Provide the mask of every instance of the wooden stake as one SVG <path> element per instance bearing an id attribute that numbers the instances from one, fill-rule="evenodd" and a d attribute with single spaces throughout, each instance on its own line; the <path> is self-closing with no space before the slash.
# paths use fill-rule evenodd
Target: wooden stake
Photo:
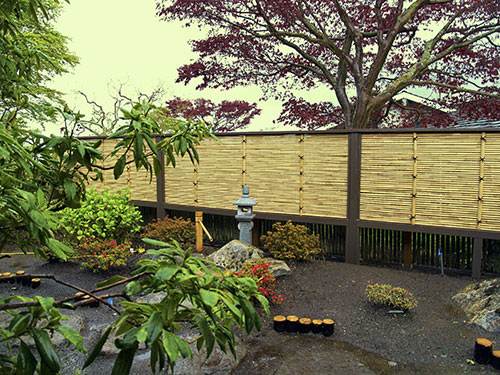
<path id="1" fill-rule="evenodd" d="M 196 211 L 195 214 L 195 227 L 196 247 L 196 251 L 200 253 L 203 252 L 203 229 L 201 223 L 203 219 L 203 212 L 201 211 Z"/>

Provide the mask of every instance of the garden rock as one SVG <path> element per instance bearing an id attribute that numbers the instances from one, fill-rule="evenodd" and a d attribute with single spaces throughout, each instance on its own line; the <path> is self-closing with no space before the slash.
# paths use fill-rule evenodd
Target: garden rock
<path id="1" fill-rule="evenodd" d="M 232 271 L 236 271 L 240 270 L 246 260 L 262 258 L 264 253 L 263 251 L 251 245 L 242 242 L 238 240 L 233 240 L 209 256 L 209 258 L 215 262 L 217 266 Z"/>
<path id="2" fill-rule="evenodd" d="M 165 292 L 159 292 L 155 293 L 151 293 L 137 298 L 136 302 L 139 303 L 156 304 L 161 302 L 162 300 L 168 294 Z"/>
<path id="3" fill-rule="evenodd" d="M 76 313 L 73 312 L 69 314 L 65 312 L 64 315 L 68 316 L 68 319 L 61 322 L 63 325 L 68 326 L 73 329 L 81 335 L 85 325 L 84 319 Z M 52 342 L 55 347 L 60 347 L 60 346 L 68 344 L 68 342 L 59 332 L 55 332 L 52 338 Z"/>
<path id="4" fill-rule="evenodd" d="M 287 263 L 281 260 L 279 260 L 272 258 L 262 258 L 262 262 L 264 263 L 268 263 L 269 265 L 269 269 L 275 278 L 286 276 L 291 274 L 291 270 Z"/>
<path id="5" fill-rule="evenodd" d="M 247 354 L 247 349 L 244 343 L 236 336 L 236 360 L 230 353 L 226 354 L 216 345 L 211 355 L 207 360 L 205 349 L 199 352 L 196 348 L 196 339 L 198 335 L 194 330 L 187 329 L 179 335 L 188 342 L 194 342 L 190 345 L 193 355 L 192 359 L 187 359 L 179 358 L 176 363 L 174 370 L 174 374 L 179 375 L 217 375 L 230 374 L 237 367 L 241 360 Z M 144 368 L 149 368 L 150 362 L 150 351 L 139 354 L 135 357 L 133 367 L 131 371 L 131 375 L 144 375 Z"/>
<path id="6" fill-rule="evenodd" d="M 500 278 L 497 279 L 487 280 L 480 283 L 471 284 L 462 291 L 451 298 L 464 310 L 464 312 L 469 316 L 470 322 L 478 325 L 490 332 L 500 333 Z"/>

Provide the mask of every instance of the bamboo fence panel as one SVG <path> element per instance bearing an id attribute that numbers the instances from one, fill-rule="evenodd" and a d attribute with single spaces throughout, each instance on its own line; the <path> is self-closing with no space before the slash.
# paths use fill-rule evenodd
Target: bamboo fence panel
<path id="1" fill-rule="evenodd" d="M 480 134 L 419 134 L 418 139 L 417 195 L 415 224 L 469 228 L 476 228 L 477 224 L 480 156 Z"/>
<path id="2" fill-rule="evenodd" d="M 300 214 L 299 199 L 300 177 L 299 173 L 300 167 L 300 155 L 299 137 L 292 135 L 268 136 L 246 136 L 246 180 L 250 187 L 251 195 L 257 199 L 256 211 L 277 213 Z"/>
<path id="3" fill-rule="evenodd" d="M 197 168 L 192 163 L 189 157 L 176 158 L 176 165 L 175 169 L 172 165 L 165 166 L 165 198 L 167 203 L 174 204 L 181 204 L 191 206 L 197 206 L 197 186 L 195 185 L 197 178 Z"/>
<path id="4" fill-rule="evenodd" d="M 362 135 L 360 203 L 360 216 L 362 220 L 489 230 L 500 230 L 500 133 L 391 133 Z M 241 195 L 241 184 L 249 184 L 252 196 L 258 200 L 256 211 L 261 212 L 342 218 L 347 215 L 348 138 L 346 134 L 291 134 L 286 135 L 254 135 L 221 137 L 217 140 L 206 140 L 199 146 L 200 164 L 194 166 L 188 157 L 177 160 L 177 167 L 166 166 L 166 202 L 181 205 L 233 209 L 233 201 Z M 136 171 L 134 164 L 129 164 L 120 180 L 114 180 L 112 169 L 103 171 L 104 182 L 90 182 L 92 188 L 115 191 L 129 189 L 132 200 L 156 202 L 156 177 L 150 182 L 146 171 Z M 105 156 L 113 150 L 116 140 L 104 140 L 100 149 Z M 117 161 L 109 158 L 102 165 L 111 166 Z"/>
<path id="5" fill-rule="evenodd" d="M 347 209 L 348 141 L 348 135 L 328 135 L 314 136 L 308 135 L 304 137 L 303 182 L 303 208 L 302 213 L 305 215 L 312 215 L 345 218 Z"/>
<path id="6" fill-rule="evenodd" d="M 360 203 L 360 218 L 364 220 L 371 220 L 409 224 L 411 215 L 413 183 L 412 173 L 413 169 L 413 134 L 367 134 L 362 136 Z"/>
<path id="7" fill-rule="evenodd" d="M 480 224 L 480 229 L 495 230 L 500 230 L 500 134 L 495 133 L 485 134 L 485 147 L 484 174 L 483 201 L 482 220 Z"/>
<path id="8" fill-rule="evenodd" d="M 221 137 L 217 140 L 208 140 L 203 142 L 198 149 L 200 160 L 198 168 L 198 202 L 200 206 L 230 209 L 235 209 L 233 202 L 241 196 L 242 174 L 242 137 Z M 166 185 L 170 183 L 167 177 Z"/>
<path id="9" fill-rule="evenodd" d="M 107 190 L 112 192 L 116 192 L 128 189 L 130 184 L 130 177 L 129 175 L 130 167 L 131 166 L 127 165 L 122 176 L 117 180 L 114 179 L 113 169 L 107 169 L 102 171 L 103 181 L 101 182 L 96 182 L 90 183 L 92 187 L 99 191 Z M 115 140 L 103 140 L 101 147 L 101 151 L 104 157 L 111 153 L 115 146 L 116 142 Z M 107 157 L 102 164 L 103 167 L 112 167 L 116 163 L 117 157 Z"/>
<path id="10" fill-rule="evenodd" d="M 128 183 L 128 188 L 130 192 L 131 200 L 146 201 L 157 202 L 156 179 L 153 172 L 152 178 L 143 168 L 138 171 L 133 163 L 127 166 Z M 132 160 L 132 155 L 128 155 L 128 160 Z M 152 160 L 149 161 L 152 163 Z"/>

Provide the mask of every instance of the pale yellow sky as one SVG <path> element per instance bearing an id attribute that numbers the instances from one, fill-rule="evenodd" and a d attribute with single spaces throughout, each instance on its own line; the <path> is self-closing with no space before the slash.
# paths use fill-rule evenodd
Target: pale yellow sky
<path id="1" fill-rule="evenodd" d="M 178 67 L 189 62 L 196 57 L 190 50 L 189 40 L 203 38 L 203 32 L 195 27 L 187 29 L 181 23 L 161 21 L 155 14 L 155 0 L 70 0 L 70 4 L 65 6 L 64 10 L 56 25 L 57 29 L 70 38 L 69 47 L 80 59 L 80 63 L 72 72 L 54 79 L 52 86 L 65 93 L 65 98 L 72 108 L 88 113 L 89 108 L 77 91 L 82 91 L 111 111 L 113 101 L 112 96 L 116 94 L 119 86 L 124 84 L 125 90 L 130 96 L 136 91 L 149 92 L 161 86 L 166 93 L 167 99 L 176 96 L 193 99 L 203 97 L 218 102 L 225 99 L 232 100 L 238 99 L 258 103 L 263 113 L 251 123 L 247 130 L 281 130 L 271 122 L 278 117 L 281 110 L 281 104 L 274 100 L 259 102 L 262 92 L 258 87 L 240 87 L 228 91 L 212 90 L 197 91 L 194 83 L 187 86 L 175 83 Z M 312 92 L 297 91 L 296 94 L 312 101 L 336 100 L 333 92 L 325 86 Z M 57 132 L 58 126 L 47 126 L 47 132 L 52 133 Z"/>
<path id="2" fill-rule="evenodd" d="M 132 93 L 138 90 L 148 92 L 159 86 L 163 87 L 168 97 L 178 96 L 188 98 L 206 97 L 215 101 L 240 99 L 258 103 L 262 91 L 256 87 L 244 87 L 226 91 L 207 90 L 197 91 L 194 84 L 187 86 L 175 83 L 178 67 L 188 62 L 195 57 L 188 44 L 189 40 L 198 38 L 201 32 L 196 28 L 188 29 L 177 23 L 161 21 L 155 14 L 154 0 L 70 0 L 56 26 L 58 30 L 71 39 L 69 44 L 72 51 L 80 57 L 81 63 L 70 73 L 54 79 L 52 86 L 66 94 L 65 98 L 72 108 L 84 108 L 85 101 L 76 92 L 83 91 L 92 98 L 110 108 L 112 104 L 111 96 L 115 94 L 120 84 L 124 84 L 127 92 Z M 272 121 L 279 115 L 281 107 L 276 100 L 258 104 L 264 113 L 250 125 L 249 130 L 272 129 L 273 125 Z"/>

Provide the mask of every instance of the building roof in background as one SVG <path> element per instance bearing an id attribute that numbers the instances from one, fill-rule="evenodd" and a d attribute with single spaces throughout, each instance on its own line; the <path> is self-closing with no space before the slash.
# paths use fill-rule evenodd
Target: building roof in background
<path id="1" fill-rule="evenodd" d="M 463 128 L 500 128 L 500 120 L 480 119 L 475 120 L 459 119 L 456 124 L 452 127 Z"/>

